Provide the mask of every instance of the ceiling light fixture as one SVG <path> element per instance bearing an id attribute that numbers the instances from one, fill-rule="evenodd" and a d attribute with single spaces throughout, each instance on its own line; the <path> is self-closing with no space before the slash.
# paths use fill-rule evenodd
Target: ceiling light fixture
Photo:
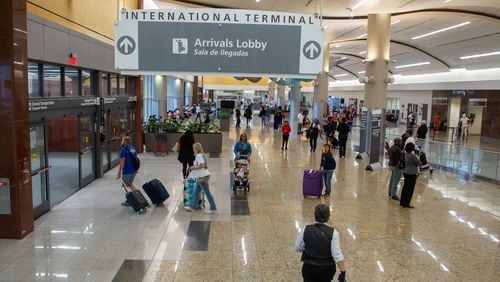
<path id="1" fill-rule="evenodd" d="M 496 52 L 487 53 L 479 54 L 464 56 L 463 56 L 459 58 L 463 60 L 467 59 L 483 57 L 490 56 L 500 55 L 500 51 L 496 51 Z"/>
<path id="2" fill-rule="evenodd" d="M 360 55 L 367 53 L 367 51 L 362 51 L 357 54 L 361 54 Z"/>
<path id="3" fill-rule="evenodd" d="M 349 75 L 345 73 L 343 74 L 334 75 L 334 77 L 343 77 Z"/>
<path id="4" fill-rule="evenodd" d="M 341 47 L 341 44 L 338 44 L 333 47 L 337 48 Z"/>
<path id="5" fill-rule="evenodd" d="M 362 0 L 360 1 L 350 9 L 354 10 L 358 8 L 366 2 L 368 0 Z"/>
<path id="6" fill-rule="evenodd" d="M 400 22 L 400 20 L 395 20 L 397 21 L 391 22 L 391 26 L 392 25 L 396 24 Z"/>
<path id="7" fill-rule="evenodd" d="M 426 65 L 430 64 L 430 62 L 419 62 L 421 63 L 417 63 L 404 65 L 397 66 L 395 67 L 396 69 L 405 68 L 417 66 Z"/>
<path id="8" fill-rule="evenodd" d="M 463 26 L 467 25 L 471 23 L 469 20 L 468 22 L 464 22 L 456 25 L 441 29 L 431 32 L 417 36 L 412 38 L 412 40 L 414 40 L 426 37 L 432 35 L 442 32 L 457 28 Z"/>
<path id="9" fill-rule="evenodd" d="M 356 37 L 356 38 L 360 39 L 358 38 L 362 38 L 368 35 L 367 34 L 367 33 L 363 34 L 362 34 Z"/>
<path id="10" fill-rule="evenodd" d="M 358 74 L 362 74 L 366 73 L 366 71 L 359 71 Z"/>

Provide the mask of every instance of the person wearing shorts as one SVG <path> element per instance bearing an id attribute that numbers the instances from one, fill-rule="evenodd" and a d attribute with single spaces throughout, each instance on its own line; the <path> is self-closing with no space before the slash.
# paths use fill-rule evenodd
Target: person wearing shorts
<path id="1" fill-rule="evenodd" d="M 124 136 L 122 140 L 122 147 L 120 151 L 120 165 L 116 179 L 121 178 L 123 187 L 126 193 L 129 189 L 134 190 L 139 190 L 134 186 L 133 182 L 137 172 L 133 164 L 133 157 L 137 155 L 136 149 L 130 143 L 130 136 Z M 121 204 L 124 206 L 128 206 L 131 204 L 126 200 Z"/>

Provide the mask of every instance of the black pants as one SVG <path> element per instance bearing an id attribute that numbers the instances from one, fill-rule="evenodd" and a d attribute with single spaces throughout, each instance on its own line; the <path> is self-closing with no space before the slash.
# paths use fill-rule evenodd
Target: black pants
<path id="1" fill-rule="evenodd" d="M 237 117 L 236 126 L 236 128 L 240 128 L 241 121 L 240 117 Z"/>
<path id="2" fill-rule="evenodd" d="M 400 205 L 403 206 L 409 206 L 411 201 L 415 186 L 416 182 L 417 175 L 408 174 L 404 173 L 404 182 L 401 194 Z"/>
<path id="3" fill-rule="evenodd" d="M 189 176 L 189 166 L 192 166 L 193 165 L 192 161 L 191 163 L 185 162 L 181 163 L 183 164 L 182 173 L 183 173 L 183 177 L 186 178 Z"/>
<path id="4" fill-rule="evenodd" d="M 287 148 L 288 146 L 289 135 L 282 135 L 283 138 L 282 143 L 282 147 L 280 148 L 284 149 L 282 148 Z"/>
<path id="5" fill-rule="evenodd" d="M 303 264 L 302 269 L 302 274 L 304 282 L 329 282 L 333 280 L 335 273 L 335 267 L 332 265 L 321 266 L 317 265 L 307 264 Z"/>
<path id="6" fill-rule="evenodd" d="M 345 157 L 346 151 L 346 145 L 348 136 L 346 135 L 339 135 L 339 157 Z"/>
<path id="7" fill-rule="evenodd" d="M 310 138 L 310 148 L 312 152 L 313 150 L 313 153 L 316 149 L 317 144 L 317 140 L 318 136 L 316 135 L 311 135 Z"/>

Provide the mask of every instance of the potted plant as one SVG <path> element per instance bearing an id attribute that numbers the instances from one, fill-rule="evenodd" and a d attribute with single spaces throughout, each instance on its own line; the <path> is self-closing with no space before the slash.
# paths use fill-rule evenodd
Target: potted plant
<path id="1" fill-rule="evenodd" d="M 214 122 L 206 123 L 202 123 L 191 121 L 190 120 L 186 127 L 186 128 L 194 133 L 194 137 L 196 142 L 200 142 L 203 146 L 204 150 L 212 157 L 218 157 L 222 152 L 222 135 L 220 130 L 220 126 Z"/>
<path id="2" fill-rule="evenodd" d="M 150 118 L 145 126 L 145 139 L 146 151 L 149 152 L 154 150 L 156 143 L 156 134 L 159 130 L 159 124 L 160 124 L 156 119 L 152 118 L 151 119 Z"/>

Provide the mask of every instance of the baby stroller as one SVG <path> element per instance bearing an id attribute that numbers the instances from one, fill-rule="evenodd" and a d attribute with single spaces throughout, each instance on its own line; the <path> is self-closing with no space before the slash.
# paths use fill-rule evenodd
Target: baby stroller
<path id="1" fill-rule="evenodd" d="M 245 196 L 250 189 L 249 172 L 248 165 L 249 167 L 249 161 L 246 159 L 239 159 L 235 161 L 235 167 L 233 172 L 233 176 L 232 187 L 234 193 L 236 194 L 238 189 L 243 189 Z"/>
<path id="2" fill-rule="evenodd" d="M 419 172 L 421 173 L 427 171 L 432 174 L 434 169 L 435 168 L 431 167 L 426 158 L 426 155 L 424 151 L 418 146 L 416 146 L 415 153 L 419 158 L 422 163 L 422 164 L 419 168 Z"/>

